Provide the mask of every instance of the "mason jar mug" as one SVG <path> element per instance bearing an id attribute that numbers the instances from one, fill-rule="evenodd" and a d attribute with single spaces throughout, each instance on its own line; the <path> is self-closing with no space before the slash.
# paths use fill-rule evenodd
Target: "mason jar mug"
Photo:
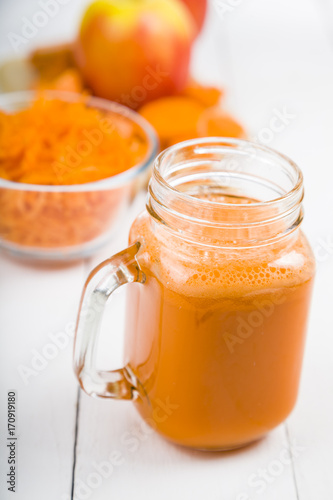
<path id="1" fill-rule="evenodd" d="M 300 227 L 302 220 L 303 179 L 301 171 L 290 159 L 266 147 L 239 140 L 213 138 L 188 141 L 165 150 L 155 162 L 145 210 L 134 222 L 130 231 L 128 248 L 99 265 L 89 276 L 83 293 L 77 326 L 74 358 L 75 372 L 82 388 L 91 396 L 132 400 L 141 416 L 162 435 L 176 443 L 197 449 L 226 450 L 244 445 L 260 438 L 283 421 L 292 410 L 297 397 L 304 346 L 306 326 L 315 267 L 312 251 Z M 99 328 L 105 304 L 114 290 L 128 283 L 124 369 L 100 372 L 94 364 Z"/>

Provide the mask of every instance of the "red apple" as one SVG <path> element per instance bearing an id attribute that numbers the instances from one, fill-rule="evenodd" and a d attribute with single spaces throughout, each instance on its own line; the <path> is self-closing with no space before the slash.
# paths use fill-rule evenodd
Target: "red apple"
<path id="1" fill-rule="evenodd" d="M 181 0 L 185 3 L 192 14 L 196 23 L 198 31 L 198 34 L 201 30 L 206 16 L 207 6 L 207 0 Z"/>
<path id="2" fill-rule="evenodd" d="M 191 47 L 195 34 L 195 25 L 191 15 L 180 0 L 99 0 L 90 5 L 84 15 L 74 49 L 76 61 L 87 84 L 97 96 L 120 102 L 135 109 L 147 102 L 163 96 L 181 92 L 187 84 Z"/>

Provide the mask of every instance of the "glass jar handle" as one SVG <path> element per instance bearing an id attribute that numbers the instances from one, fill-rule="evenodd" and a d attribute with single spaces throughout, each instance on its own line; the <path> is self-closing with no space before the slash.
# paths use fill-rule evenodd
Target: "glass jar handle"
<path id="1" fill-rule="evenodd" d="M 136 282 L 145 283 L 145 276 L 135 259 L 141 244 L 138 242 L 127 249 L 104 261 L 91 272 L 86 281 L 81 300 L 76 328 L 74 352 L 74 370 L 82 388 L 89 396 L 120 399 L 134 399 L 138 393 L 136 378 L 127 367 L 111 371 L 100 371 L 95 368 L 95 361 L 98 336 L 106 303 L 111 294 L 119 287 L 126 284 Z"/>

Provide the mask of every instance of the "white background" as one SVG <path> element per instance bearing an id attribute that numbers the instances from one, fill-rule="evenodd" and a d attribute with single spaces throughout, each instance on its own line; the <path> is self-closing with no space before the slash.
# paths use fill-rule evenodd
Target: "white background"
<path id="1" fill-rule="evenodd" d="M 333 322 L 332 318 L 333 236 L 333 10 L 331 2 L 323 0 L 226 0 L 212 5 L 205 29 L 194 50 L 193 73 L 203 81 L 221 84 L 227 88 L 226 106 L 246 124 L 251 135 L 264 138 L 275 109 L 286 109 L 293 117 L 283 131 L 274 136 L 269 144 L 292 157 L 304 171 L 306 194 L 304 227 L 318 257 L 318 269 L 300 394 L 297 406 L 288 421 L 259 443 L 240 451 L 221 454 L 191 452 L 166 443 L 156 434 L 140 435 L 140 421 L 130 403 L 94 400 L 78 392 L 71 366 L 72 340 L 25 383 L 17 370 L 20 365 L 31 367 L 36 352 L 41 353 L 50 340 L 50 335 L 65 331 L 75 319 L 81 289 L 88 271 L 99 261 L 124 247 L 130 222 L 144 205 L 144 195 L 136 201 L 121 234 L 97 257 L 67 268 L 49 269 L 27 266 L 0 256 L 0 327 L 1 337 L 0 436 L 0 497 L 4 499 L 31 500 L 64 500 L 71 498 L 73 479 L 75 480 L 74 498 L 97 500 L 154 499 L 211 500 L 331 500 L 333 496 L 333 373 Z M 16 54 L 8 41 L 8 32 L 20 33 L 23 17 L 30 19 L 39 8 L 37 0 L 0 0 L 0 54 L 2 58 L 20 55 L 43 43 L 70 39 L 77 27 L 77 15 L 87 2 L 70 0 L 48 24 Z M 6 492 L 6 397 L 10 388 L 18 392 L 18 488 L 16 494 Z M 113 297 L 104 325 L 108 330 L 101 362 L 111 369 L 121 363 L 121 341 L 123 293 Z M 105 470 L 106 479 L 96 475 L 96 470 L 114 451 L 121 455 L 120 464 Z M 262 491 L 248 482 L 264 469 L 269 472 Z M 126 431 L 130 433 L 137 445 L 135 451 L 129 451 L 121 442 Z M 285 449 L 295 451 L 292 464 L 280 464 Z M 222 16 L 221 7 L 231 7 Z"/>

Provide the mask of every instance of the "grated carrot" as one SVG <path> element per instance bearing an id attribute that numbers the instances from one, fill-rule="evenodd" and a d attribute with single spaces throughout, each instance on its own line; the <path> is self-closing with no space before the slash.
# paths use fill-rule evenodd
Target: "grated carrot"
<path id="1" fill-rule="evenodd" d="M 54 185 L 80 184 L 100 180 L 120 173 L 135 165 L 145 154 L 147 146 L 140 128 L 127 119 L 114 114 L 107 115 L 96 109 L 87 107 L 84 102 L 67 102 L 59 100 L 50 100 L 40 97 L 29 108 L 10 115 L 0 111 L 0 177 L 13 181 L 33 184 Z M 125 124 L 130 128 L 130 134 L 125 137 L 119 128 Z"/>
<path id="2" fill-rule="evenodd" d="M 114 113 L 106 113 L 87 106 L 85 102 L 70 102 L 46 99 L 41 96 L 28 108 L 12 114 L 0 111 L 0 177 L 14 182 L 49 186 L 83 184 L 111 177 L 127 170 L 142 160 L 146 153 L 148 145 L 143 131 L 130 120 Z M 116 189 L 100 191 L 60 192 L 47 192 L 16 190 L 5 188 L 0 188 L 0 237 L 17 244 L 36 247 L 53 248 L 82 244 L 100 236 L 113 221 L 117 214 L 119 206 L 130 194 L 130 186 L 124 186 Z"/>

